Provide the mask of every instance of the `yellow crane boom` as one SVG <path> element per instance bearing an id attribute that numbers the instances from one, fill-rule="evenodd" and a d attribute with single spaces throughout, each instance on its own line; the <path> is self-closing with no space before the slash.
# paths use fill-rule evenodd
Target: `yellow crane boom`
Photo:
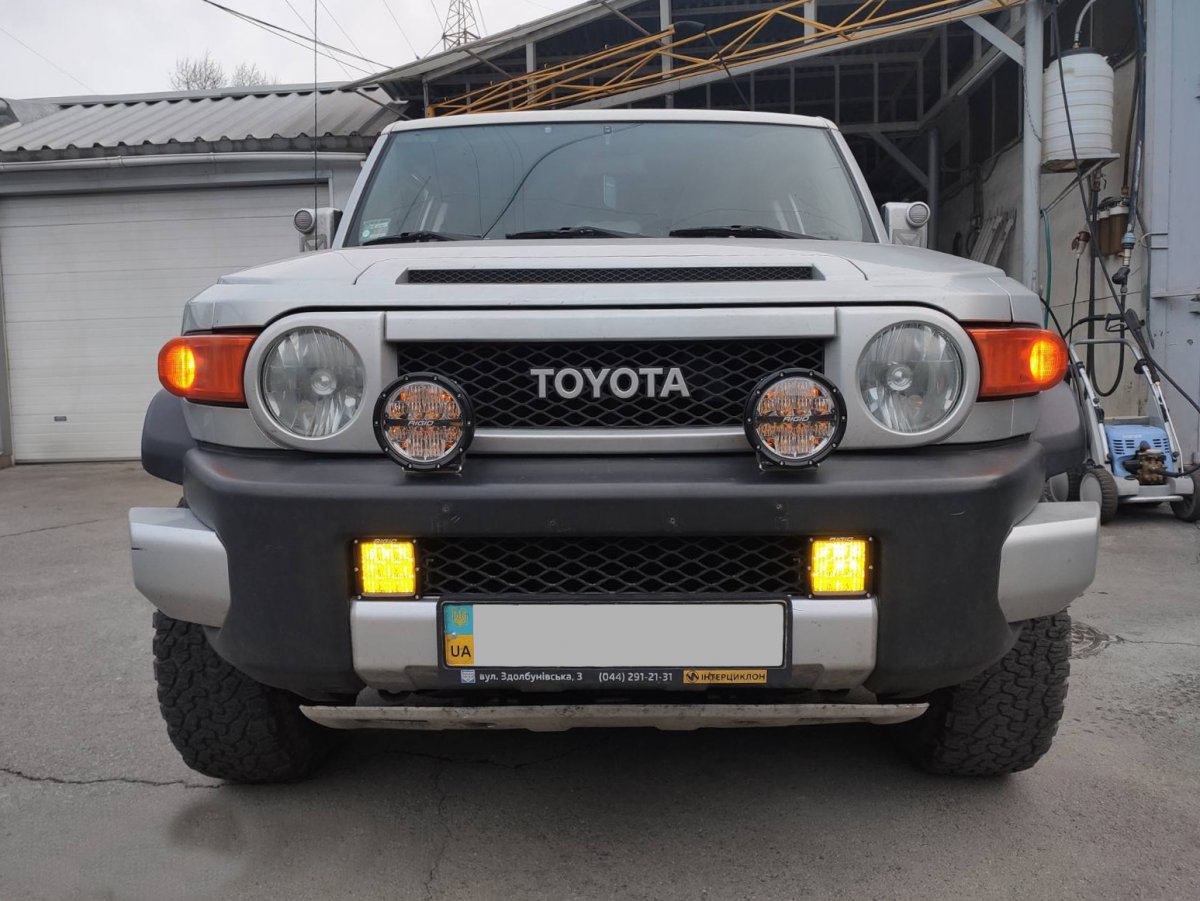
<path id="1" fill-rule="evenodd" d="M 1025 0 L 937 0 L 901 8 L 888 0 L 865 0 L 835 25 L 804 17 L 808 0 L 794 0 L 696 34 L 676 35 L 676 26 L 558 64 L 508 78 L 429 105 L 427 116 L 442 116 L 476 112 L 533 110 L 579 105 L 644 88 L 661 85 L 721 70 L 725 64 L 735 72 L 740 66 L 831 51 L 855 42 L 862 43 L 1022 5 Z M 795 35 L 782 39 L 755 43 L 768 26 L 781 22 L 797 30 Z"/>

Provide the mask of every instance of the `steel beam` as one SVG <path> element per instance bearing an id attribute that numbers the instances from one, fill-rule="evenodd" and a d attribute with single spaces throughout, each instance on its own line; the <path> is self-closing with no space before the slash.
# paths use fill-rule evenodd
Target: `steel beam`
<path id="1" fill-rule="evenodd" d="M 940 190 L 940 135 L 938 127 L 931 127 L 927 133 L 927 171 L 926 200 L 930 209 L 930 219 L 927 226 L 928 246 L 932 249 L 937 249 L 937 229 L 939 218 Z"/>
<path id="2" fill-rule="evenodd" d="M 930 186 L 930 180 L 927 174 L 885 134 L 876 128 L 866 133 L 911 176 L 917 181 L 920 186 L 928 191 Z"/>
<path id="3" fill-rule="evenodd" d="M 672 0 L 659 0 L 659 25 L 660 31 L 664 32 L 670 29 L 673 21 L 672 8 Z M 673 68 L 673 60 L 669 52 L 662 52 L 661 57 L 661 70 L 666 78 Z M 667 107 L 671 109 L 674 105 L 674 95 L 667 95 L 665 102 Z M 669 39 L 664 38 L 663 43 L 664 49 L 669 45 Z"/>
<path id="4" fill-rule="evenodd" d="M 1043 0 L 1027 0 L 1024 10 L 1026 23 L 1024 42 L 1024 91 L 1026 107 L 1023 120 L 1022 161 L 1022 203 L 1020 216 L 1021 236 L 1021 282 L 1030 289 L 1040 293 L 1039 274 L 1039 240 L 1041 137 L 1039 130 L 1043 121 L 1043 33 L 1044 9 Z"/>
<path id="5" fill-rule="evenodd" d="M 621 10 L 611 4 L 610 0 L 599 0 L 597 1 L 607 8 L 616 16 L 644 35 L 648 35 L 652 33 L 649 31 Z"/>
<path id="6" fill-rule="evenodd" d="M 1025 61 L 1022 48 L 1019 44 L 990 22 L 980 16 L 969 16 L 962 21 L 995 47 L 1020 65 L 1024 65 Z"/>
<path id="7" fill-rule="evenodd" d="M 921 130 L 927 128 L 942 115 L 951 103 L 981 80 L 1002 61 L 1003 54 L 995 48 L 990 48 L 953 83 L 943 89 L 939 98 L 925 113 L 921 120 Z M 1015 20 L 1006 33 L 1014 39 L 1024 31 L 1024 18 Z M 943 65 L 942 75 L 945 79 L 947 71 Z M 1036 68 L 1041 71 L 1040 56 Z M 1038 42 L 1040 47 L 1041 39 L 1039 35 Z"/>
<path id="8" fill-rule="evenodd" d="M 839 125 L 839 129 L 844 135 L 869 136 L 875 133 L 909 135 L 914 135 L 921 132 L 922 128 L 919 122 L 908 120 L 910 121 L 884 122 L 877 124 L 851 124 Z"/>
<path id="9" fill-rule="evenodd" d="M 857 47 L 895 36 L 897 30 L 894 26 L 878 27 L 867 25 L 847 42 L 819 47 L 800 47 L 791 52 L 778 54 L 770 58 L 730 65 L 730 73 L 735 77 L 766 69 L 785 66 L 804 57 L 813 58 L 844 48 L 849 42 Z M 722 68 L 647 86 L 571 105 L 575 108 L 608 108 L 625 105 L 711 83 L 729 77 Z M 979 0 L 969 8 L 978 12 L 995 11 L 995 3 L 990 0 Z"/>

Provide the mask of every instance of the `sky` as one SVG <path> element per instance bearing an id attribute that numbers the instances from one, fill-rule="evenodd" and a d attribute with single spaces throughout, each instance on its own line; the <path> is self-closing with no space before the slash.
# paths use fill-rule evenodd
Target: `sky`
<path id="1" fill-rule="evenodd" d="M 0 0 L 0 98 L 22 98 L 169 91 L 169 78 L 177 59 L 201 57 L 206 51 L 230 73 L 239 63 L 252 62 L 279 84 L 310 83 L 313 79 L 313 51 L 284 40 L 199 0 Z M 371 60 L 346 58 L 344 68 L 330 59 L 318 59 L 318 81 L 345 81 L 396 66 L 440 48 L 441 27 L 450 0 L 317 0 L 317 38 Z M 487 35 L 577 4 L 580 0 L 475 0 Z M 222 5 L 307 36 L 312 23 L 314 0 L 218 0 Z"/>

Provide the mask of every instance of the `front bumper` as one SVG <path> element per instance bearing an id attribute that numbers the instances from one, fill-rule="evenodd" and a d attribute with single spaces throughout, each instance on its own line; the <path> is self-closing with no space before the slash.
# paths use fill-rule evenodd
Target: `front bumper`
<path id="1" fill-rule="evenodd" d="M 761 474 L 745 456 L 669 458 L 474 458 L 459 477 L 414 477 L 383 459 L 249 455 L 194 448 L 184 458 L 183 477 L 190 510 L 133 510 L 131 520 L 135 582 L 152 602 L 175 618 L 204 623 L 217 652 L 256 679 L 319 701 L 354 694 L 365 685 L 401 688 L 426 685 L 436 663 L 433 602 L 350 602 L 347 546 L 357 537 L 373 534 L 426 536 L 735 535 L 867 534 L 878 541 L 877 599 L 793 603 L 793 673 L 803 687 L 838 688 L 861 684 L 878 693 L 915 695 L 966 680 L 1002 656 L 1015 638 L 1010 623 L 1061 610 L 1090 583 L 1094 573 L 1098 526 L 1095 504 L 1038 504 L 1043 472 L 1038 443 L 1025 441 L 987 448 L 838 455 L 811 473 Z"/>

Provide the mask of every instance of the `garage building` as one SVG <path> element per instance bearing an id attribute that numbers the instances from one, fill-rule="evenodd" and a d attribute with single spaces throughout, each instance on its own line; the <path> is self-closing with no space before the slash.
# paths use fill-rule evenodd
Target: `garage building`
<path id="1" fill-rule="evenodd" d="M 382 128 L 398 117 L 381 91 L 347 91 L 311 86 L 0 102 L 0 463 L 137 458 L 142 416 L 157 386 L 154 357 L 163 342 L 178 332 L 183 303 L 223 274 L 297 253 L 299 244 L 290 217 L 300 207 L 344 204 L 367 151 Z"/>

